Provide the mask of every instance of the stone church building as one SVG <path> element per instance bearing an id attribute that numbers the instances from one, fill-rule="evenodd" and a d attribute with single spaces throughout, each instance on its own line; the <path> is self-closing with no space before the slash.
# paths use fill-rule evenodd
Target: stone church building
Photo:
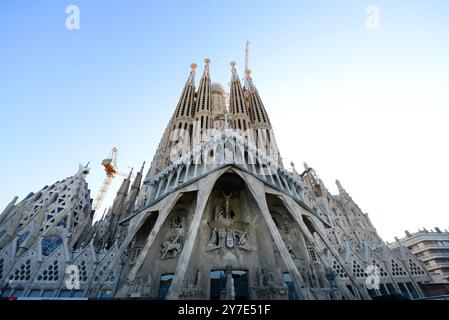
<path id="1" fill-rule="evenodd" d="M 410 299 L 424 297 L 419 284 L 432 281 L 421 262 L 404 246 L 390 250 L 378 235 L 368 216 L 358 206 L 339 182 L 337 195 L 330 194 L 314 169 L 305 165 L 303 172 L 284 168 L 269 116 L 248 69 L 242 82 L 238 76 L 235 63 L 231 63 L 230 92 L 226 92 L 222 86 L 211 81 L 210 60 L 206 58 L 198 89 L 195 82 L 196 65 L 192 64 L 190 74 L 146 175 L 143 166 L 134 179 L 130 177 L 124 180 L 111 207 L 101 220 L 94 222 L 91 196 L 86 180 L 89 170 L 88 166 L 80 166 L 78 172 L 70 177 L 52 184 L 18 202 L 16 196 L 0 215 L 0 288 L 2 297 L 59 298 L 87 298 L 261 300 L 289 299 L 332 300 L 372 299 L 379 296 L 402 295 Z"/>

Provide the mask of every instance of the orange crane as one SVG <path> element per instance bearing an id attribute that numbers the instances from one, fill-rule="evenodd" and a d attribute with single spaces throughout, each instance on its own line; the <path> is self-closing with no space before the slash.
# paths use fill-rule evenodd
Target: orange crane
<path id="1" fill-rule="evenodd" d="M 118 175 L 122 176 L 127 177 L 128 175 L 124 173 L 118 172 L 117 166 L 117 162 L 118 150 L 114 147 L 111 151 L 108 157 L 102 161 L 102 165 L 106 174 L 105 180 L 102 184 L 98 194 L 93 203 L 92 208 L 95 212 L 96 216 L 98 214 L 98 210 L 100 209 L 109 189 L 110 186 L 114 178 Z"/>

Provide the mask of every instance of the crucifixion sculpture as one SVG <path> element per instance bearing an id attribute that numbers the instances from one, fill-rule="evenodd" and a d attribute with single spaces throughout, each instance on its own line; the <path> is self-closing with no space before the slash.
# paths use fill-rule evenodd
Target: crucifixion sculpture
<path id="1" fill-rule="evenodd" d="M 226 194 L 224 191 L 223 194 L 225 198 L 225 218 L 230 218 L 230 214 L 229 210 L 230 206 L 230 198 L 232 197 L 233 193 L 234 192 L 232 192 L 227 195 Z"/>

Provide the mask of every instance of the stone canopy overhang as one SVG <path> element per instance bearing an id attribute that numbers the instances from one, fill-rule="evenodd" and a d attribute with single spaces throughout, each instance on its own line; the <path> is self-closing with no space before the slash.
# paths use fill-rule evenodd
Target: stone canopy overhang
<path id="1" fill-rule="evenodd" d="M 161 201 L 165 198 L 174 193 L 181 193 L 196 191 L 198 190 L 198 185 L 196 182 L 217 171 L 227 172 L 228 169 L 236 173 L 243 172 L 252 176 L 263 183 L 264 183 L 266 192 L 279 195 L 282 194 L 290 197 L 300 205 L 305 210 L 310 214 L 322 222 L 325 227 L 331 227 L 328 221 L 327 221 L 320 216 L 301 199 L 292 195 L 284 190 L 278 185 L 269 181 L 260 176 L 255 174 L 242 166 L 234 163 L 229 163 L 220 165 L 205 173 L 201 174 L 185 183 L 172 189 L 166 193 L 151 202 L 142 209 L 135 212 L 119 222 L 120 225 L 129 225 L 130 221 L 137 216 L 142 215 L 142 213 L 157 210 Z"/>

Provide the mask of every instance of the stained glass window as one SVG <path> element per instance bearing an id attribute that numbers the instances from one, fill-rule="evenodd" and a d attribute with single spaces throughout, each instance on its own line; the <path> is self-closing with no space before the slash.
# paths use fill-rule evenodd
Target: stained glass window
<path id="1" fill-rule="evenodd" d="M 18 238 L 17 242 L 17 246 L 20 246 L 28 237 L 28 236 L 30 233 L 31 232 L 27 231 L 25 232 Z"/>
<path id="2" fill-rule="evenodd" d="M 44 256 L 48 256 L 52 253 L 63 243 L 63 239 L 58 235 L 50 235 L 45 237 L 42 241 L 42 253 Z"/>

